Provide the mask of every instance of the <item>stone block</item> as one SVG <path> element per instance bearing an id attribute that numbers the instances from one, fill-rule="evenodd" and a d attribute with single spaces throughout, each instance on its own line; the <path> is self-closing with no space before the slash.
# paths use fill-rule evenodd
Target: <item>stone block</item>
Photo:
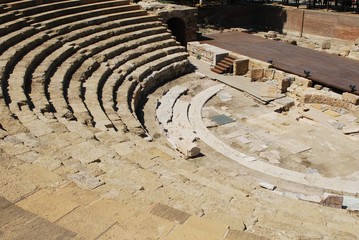
<path id="1" fill-rule="evenodd" d="M 256 69 L 251 69 L 250 74 L 251 79 L 252 81 L 256 81 L 261 80 L 264 76 L 264 69 L 262 68 L 254 68 Z"/>
<path id="2" fill-rule="evenodd" d="M 100 179 L 97 177 L 93 176 L 89 173 L 87 172 L 81 171 L 74 174 L 71 174 L 67 176 L 70 180 L 74 181 L 76 185 L 83 189 L 94 189 L 104 184 L 104 182 Z"/>
<path id="3" fill-rule="evenodd" d="M 262 61 L 254 59 L 250 59 L 249 62 L 249 69 L 262 68 L 268 68 L 272 66 L 272 65 L 273 64 Z"/>
<path id="4" fill-rule="evenodd" d="M 359 127 L 357 126 L 349 126 L 347 127 L 343 127 L 342 130 L 344 134 L 349 134 L 358 133 L 359 131 Z"/>
<path id="5" fill-rule="evenodd" d="M 276 98 L 278 97 L 278 91 L 276 86 L 273 86 L 265 85 L 261 87 L 261 97 L 265 97 Z"/>
<path id="6" fill-rule="evenodd" d="M 191 142 L 187 140 L 178 140 L 180 141 L 176 141 L 175 143 L 178 150 L 179 151 L 187 157 L 195 157 L 200 153 L 200 149 L 196 144 Z"/>
<path id="7" fill-rule="evenodd" d="M 327 39 L 323 41 L 321 47 L 323 50 L 330 49 L 331 47 L 331 41 L 328 39 Z"/>
<path id="8" fill-rule="evenodd" d="M 356 95 L 351 93 L 346 92 L 342 94 L 342 96 L 343 100 L 353 104 L 355 105 L 359 105 L 359 96 Z"/>
<path id="9" fill-rule="evenodd" d="M 274 102 L 280 106 L 282 110 L 287 111 L 291 108 L 290 107 L 294 106 L 295 104 L 293 99 L 289 97 L 285 97 L 277 99 Z"/>
<path id="10" fill-rule="evenodd" d="M 274 79 L 275 70 L 273 69 L 264 69 L 263 77 L 267 79 Z"/>
<path id="11" fill-rule="evenodd" d="M 195 240 L 205 239 L 209 240 L 214 239 L 222 239 L 225 234 L 228 230 L 228 225 L 218 222 L 214 222 L 210 220 L 196 216 L 192 216 L 182 225 L 177 225 L 169 235 L 167 239 L 175 240 L 191 239 Z"/>
<path id="12" fill-rule="evenodd" d="M 234 75 L 243 75 L 247 73 L 249 68 L 249 59 L 245 58 L 240 58 L 234 61 L 234 70 L 233 68 Z"/>
<path id="13" fill-rule="evenodd" d="M 286 93 L 288 88 L 294 80 L 294 78 L 289 76 L 285 76 L 287 77 L 284 77 L 280 79 L 278 79 L 278 87 L 281 93 Z"/>
<path id="14" fill-rule="evenodd" d="M 16 205 L 30 212 L 40 216 L 52 222 L 56 221 L 70 212 L 74 209 L 79 206 L 79 205 L 70 201 L 64 197 L 57 195 L 42 189 L 39 191 L 19 202 Z"/>
<path id="15" fill-rule="evenodd" d="M 179 224 L 183 224 L 191 215 L 187 213 L 182 211 L 160 203 L 158 203 L 151 209 L 150 213 L 168 220 L 172 222 L 178 222 Z"/>
<path id="16" fill-rule="evenodd" d="M 321 202 L 322 205 L 336 208 L 342 208 L 343 202 L 343 196 L 330 195 L 323 200 Z"/>
<path id="17" fill-rule="evenodd" d="M 279 70 L 275 70 L 273 78 L 279 80 L 280 80 L 287 76 L 288 75 L 284 72 Z"/>
<path id="18" fill-rule="evenodd" d="M 312 81 L 308 79 L 301 77 L 296 77 L 295 79 L 295 83 L 300 86 L 307 87 L 311 87 L 312 85 Z"/>
<path id="19" fill-rule="evenodd" d="M 259 185 L 263 188 L 270 190 L 273 190 L 277 187 L 275 185 L 265 182 L 261 182 Z"/>

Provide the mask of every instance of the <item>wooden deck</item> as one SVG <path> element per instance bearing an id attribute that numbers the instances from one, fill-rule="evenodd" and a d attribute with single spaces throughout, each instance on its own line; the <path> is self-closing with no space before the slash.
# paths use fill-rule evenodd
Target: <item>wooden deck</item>
<path id="1" fill-rule="evenodd" d="M 273 60 L 273 64 L 274 68 L 305 77 L 304 70 L 310 71 L 310 76 L 306 77 L 317 83 L 333 88 L 344 91 L 351 91 L 349 85 L 355 85 L 357 90 L 353 92 L 359 96 L 359 61 L 333 55 L 284 43 L 266 39 L 245 33 L 239 32 L 227 32 L 225 33 L 215 34 L 206 36 L 208 40 L 202 41 L 202 43 L 207 43 L 233 52 L 263 61 Z"/>

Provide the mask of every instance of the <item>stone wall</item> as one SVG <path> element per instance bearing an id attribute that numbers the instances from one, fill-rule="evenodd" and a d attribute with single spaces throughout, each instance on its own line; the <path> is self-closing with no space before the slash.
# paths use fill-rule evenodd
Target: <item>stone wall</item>
<path id="1" fill-rule="evenodd" d="M 347 95 L 351 93 L 345 93 L 342 95 L 338 94 L 324 93 L 314 89 L 307 89 L 309 90 L 303 92 L 302 94 L 302 98 L 301 99 L 302 103 L 313 103 L 324 104 L 335 107 L 344 108 L 351 111 L 356 112 L 358 111 L 358 107 L 357 102 L 359 97 L 353 94 L 348 99 L 348 97 L 344 95 Z M 354 95 L 355 99 L 355 102 L 352 101 Z"/>
<path id="2" fill-rule="evenodd" d="M 187 42 L 197 40 L 197 36 L 198 26 L 197 27 L 198 12 L 197 8 L 185 6 L 170 4 L 164 4 L 157 2 L 139 2 L 138 4 L 144 9 L 150 12 L 150 13 L 158 15 L 163 23 L 165 24 L 172 18 L 179 18 L 184 22 L 185 26 L 185 33 Z"/>
<path id="3" fill-rule="evenodd" d="M 336 38 L 351 41 L 355 41 L 359 36 L 359 16 L 355 14 L 348 14 L 336 12 L 327 12 L 312 10 L 292 8 L 284 8 L 280 6 L 264 5 L 246 5 L 244 6 L 232 6 L 213 9 L 209 8 L 204 8 L 199 10 L 199 22 L 202 23 L 217 25 L 228 28 L 243 27 L 260 27 L 266 30 L 274 30 L 279 32 L 288 31 L 296 32 L 300 35 L 303 25 L 303 35 L 308 34 Z"/>

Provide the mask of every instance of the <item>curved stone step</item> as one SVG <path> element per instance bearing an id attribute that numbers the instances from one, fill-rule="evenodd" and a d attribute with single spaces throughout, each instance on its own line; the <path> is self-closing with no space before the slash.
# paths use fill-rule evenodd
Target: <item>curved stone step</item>
<path id="1" fill-rule="evenodd" d="M 129 2 L 125 0 L 114 0 L 112 1 L 100 1 L 102 2 L 94 1 L 87 1 L 89 2 L 84 4 L 80 1 L 74 2 L 76 4 L 71 4 L 71 1 L 65 3 L 69 5 L 69 6 L 64 7 L 60 5 L 53 9 L 40 8 L 40 4 L 36 9 L 40 9 L 40 13 L 29 11 L 30 16 L 31 22 L 56 22 L 56 19 L 62 19 L 63 23 L 65 18 L 71 21 L 69 18 L 75 17 L 79 13 L 85 13 L 91 10 L 95 13 L 95 10 L 118 6 L 121 5 L 125 5 Z M 25 12 L 26 15 L 26 11 Z"/>
<path id="2" fill-rule="evenodd" d="M 53 75 L 58 66 L 60 66 L 63 61 L 68 58 L 75 53 L 76 53 L 76 49 L 73 45 L 66 43 L 58 49 L 47 56 L 32 73 L 31 86 L 31 92 L 29 96 L 34 106 L 34 111 L 39 113 L 50 112 L 54 111 L 53 107 L 49 101 L 48 87 L 50 82 L 50 79 Z"/>
<path id="3" fill-rule="evenodd" d="M 68 45 L 61 47 L 64 49 L 59 49 L 59 51 L 55 51 L 53 54 L 49 54 L 48 58 L 42 63 L 40 65 L 37 69 L 37 72 L 34 73 L 33 76 L 36 81 L 38 86 L 35 88 L 41 87 L 41 84 L 44 85 L 44 83 L 49 81 L 44 80 L 46 79 L 44 78 L 48 78 L 51 71 L 61 62 L 64 57 L 61 58 L 61 56 L 65 56 L 64 52 L 65 53 L 67 53 L 74 52 L 75 48 Z M 37 108 L 41 109 L 44 108 L 44 104 L 41 105 Z M 32 91 L 35 92 L 44 92 L 44 90 L 40 90 L 38 91 Z M 98 40 L 102 39 L 97 37 L 98 36 L 93 37 Z M 69 54 L 66 54 L 67 57 L 69 57 Z M 79 37 L 82 35 L 76 35 Z M 64 39 L 60 41 L 64 42 Z M 48 66 L 50 68 L 45 68 Z M 74 51 L 69 51 L 69 50 L 73 50 Z M 37 96 L 36 99 L 38 99 Z M 116 25 L 111 25 L 114 26 Z M 43 102 L 44 103 L 47 101 Z"/>
<path id="4" fill-rule="evenodd" d="M 98 94 L 101 92 L 101 87 L 107 80 L 112 73 L 114 68 L 116 68 L 116 64 L 114 67 L 112 63 L 107 64 L 106 62 L 105 67 L 103 63 L 94 73 L 90 78 L 86 80 L 85 87 L 86 90 L 84 95 L 85 103 L 91 114 L 94 118 L 96 124 L 95 126 L 99 125 L 102 130 L 105 129 L 112 128 L 112 124 L 109 122 L 111 121 L 104 110 L 105 108 L 102 103 L 102 96 Z M 143 51 L 141 53 L 141 49 L 153 50 L 153 47 L 143 48 L 139 49 L 137 48 L 145 44 L 156 40 L 156 35 L 142 38 L 131 45 L 127 45 L 126 49 L 121 51 L 127 53 L 126 57 L 121 55 L 121 60 L 126 60 L 127 63 L 133 58 L 142 54 L 149 54 L 149 52 Z M 167 52 L 167 49 L 160 49 L 159 51 Z M 105 53 L 106 56 L 110 55 L 112 58 L 116 56 Z M 93 110 L 97 114 L 92 114 Z M 117 51 L 116 55 L 121 53 Z M 115 112 L 111 111 L 109 112 L 112 114 Z M 173 39 L 171 43 L 175 43 Z M 133 53 L 132 57 L 131 57 L 131 52 Z M 115 120 L 119 120 L 117 117 Z M 114 61 L 119 61 L 115 59 Z M 161 46 L 160 43 L 158 46 Z M 162 45 L 163 46 L 167 45 Z"/>
<path id="5" fill-rule="evenodd" d="M 81 48 L 81 53 L 77 53 L 65 61 L 63 65 L 72 67 L 70 69 L 64 70 L 67 68 L 62 69 L 64 74 L 71 76 L 73 72 L 73 70 L 78 69 L 78 66 L 73 66 L 75 65 L 66 62 L 76 62 L 81 65 L 86 59 L 95 55 L 101 53 L 105 50 L 111 47 L 126 43 L 126 44 L 130 46 L 132 44 L 131 41 L 144 36 L 162 32 L 166 30 L 162 27 L 158 27 L 156 28 L 144 29 L 116 36 L 113 36 L 109 38 L 99 42 L 95 45 L 91 45 L 85 48 Z M 100 57 L 99 61 L 103 61 L 103 56 L 98 56 Z M 78 61 L 74 60 L 79 57 L 82 59 Z M 63 78 L 67 81 L 70 79 Z M 64 84 L 67 86 L 67 83 Z"/>
<path id="6" fill-rule="evenodd" d="M 110 14 L 105 14 L 98 16 L 79 20 L 56 27 L 51 27 L 49 30 L 49 36 L 55 36 L 62 35 L 72 31 L 80 29 L 79 32 L 86 29 L 88 31 L 97 30 L 98 25 L 112 21 L 125 20 L 125 19 L 136 18 L 138 17 L 141 18 L 140 20 L 145 17 L 159 20 L 157 16 L 148 16 L 146 11 L 142 10 L 132 10 L 134 11 L 118 12 Z"/>
<path id="7" fill-rule="evenodd" d="M 25 27 L 18 30 L 5 35 L 1 37 L 0 38 L 0 55 L 10 47 L 31 36 L 32 35 L 36 34 L 37 30 L 31 26 L 27 27 Z"/>
<path id="8" fill-rule="evenodd" d="M 52 0 L 54 1 L 45 1 L 39 4 L 34 5 L 30 5 L 27 7 L 18 10 L 18 15 L 22 17 L 29 16 L 34 16 L 38 14 L 45 14 L 45 12 L 48 12 L 53 11 L 56 9 L 60 9 L 78 5 L 82 3 L 81 0 L 66 0 L 58 1 Z"/>
<path id="9" fill-rule="evenodd" d="M 105 111 L 109 118 L 119 130 L 124 128 L 122 121 L 115 110 L 114 94 L 117 90 L 119 86 L 123 81 L 126 76 L 132 72 L 128 69 L 125 71 L 116 68 L 121 68 L 122 64 L 123 64 L 135 67 L 134 63 L 136 58 L 145 54 L 146 53 L 160 49 L 176 45 L 176 42 L 170 38 L 170 39 L 158 41 L 153 43 L 152 42 L 142 45 L 135 49 L 126 52 L 121 54 L 121 58 L 115 58 L 113 61 L 109 60 L 109 65 L 114 71 L 112 74 L 100 88 L 101 93 L 101 99 L 102 105 Z M 116 123 L 120 124 L 118 128 Z"/>
<path id="10" fill-rule="evenodd" d="M 154 72 L 143 80 L 140 84 L 135 91 L 133 95 L 133 100 L 131 103 L 132 109 L 136 109 L 139 102 L 157 87 L 172 79 L 179 77 L 191 71 L 193 71 L 187 58 L 189 56 L 185 53 L 181 55 L 179 52 L 179 54 L 173 54 L 177 56 L 169 59 L 169 64 Z"/>
<path id="11" fill-rule="evenodd" d="M 56 18 L 52 18 L 48 20 L 42 21 L 40 23 L 42 27 L 43 28 L 47 29 L 56 27 L 60 25 L 63 25 L 71 23 L 76 21 L 90 19 L 88 18 L 93 18 L 93 16 L 101 16 L 111 14 L 118 14 L 119 12 L 126 13 L 124 12 L 139 10 L 139 9 L 138 5 L 123 5 L 125 6 L 120 5 L 120 6 L 106 8 L 102 8 L 94 10 L 90 10 L 85 12 L 79 12 L 61 17 Z"/>
<path id="12" fill-rule="evenodd" d="M 182 67 L 182 64 L 188 64 L 187 55 L 186 53 L 181 53 L 179 54 L 174 54 L 161 58 L 149 63 L 145 64 L 140 67 L 136 69 L 137 73 L 135 74 L 139 74 L 138 69 L 147 69 L 146 66 L 152 66 L 154 70 L 156 67 L 157 71 L 153 75 L 149 77 L 141 84 L 133 78 L 132 74 L 127 77 L 127 80 L 121 86 L 117 92 L 117 100 L 115 108 L 118 108 L 117 112 L 124 123 L 127 126 L 128 130 L 138 135 L 142 136 L 147 133 L 143 128 L 136 115 L 136 111 L 137 105 L 140 99 L 140 95 L 143 93 L 143 89 L 146 89 L 146 92 L 172 78 L 177 77 L 185 73 L 188 69 Z M 181 58 L 186 60 L 179 62 Z M 146 74 L 150 73 L 146 70 Z M 184 72 L 183 69 L 187 69 Z M 130 82 L 129 79 L 133 79 Z M 161 76 L 162 78 L 158 81 Z M 157 64 L 153 63 L 156 62 Z"/>
<path id="13" fill-rule="evenodd" d="M 25 27 L 29 27 L 31 25 L 27 23 L 25 19 L 14 19 L 14 20 L 4 23 L 0 25 L 0 36 L 5 36 L 5 35 L 18 30 Z"/>

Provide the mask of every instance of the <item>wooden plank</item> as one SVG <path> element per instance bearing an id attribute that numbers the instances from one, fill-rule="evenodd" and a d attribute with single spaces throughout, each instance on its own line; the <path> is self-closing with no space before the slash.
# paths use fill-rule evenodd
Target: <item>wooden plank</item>
<path id="1" fill-rule="evenodd" d="M 242 32 L 227 32 L 223 33 L 205 36 L 209 39 L 201 42 L 206 43 L 240 54 L 263 61 L 273 60 L 273 67 L 284 71 L 290 73 L 305 77 L 304 70 L 309 70 L 311 74 L 308 79 L 326 86 L 344 91 L 351 91 L 349 85 L 355 85 L 359 88 L 359 61 L 333 55 L 280 42 L 266 39 Z M 359 90 L 353 93 L 359 95 Z"/>

